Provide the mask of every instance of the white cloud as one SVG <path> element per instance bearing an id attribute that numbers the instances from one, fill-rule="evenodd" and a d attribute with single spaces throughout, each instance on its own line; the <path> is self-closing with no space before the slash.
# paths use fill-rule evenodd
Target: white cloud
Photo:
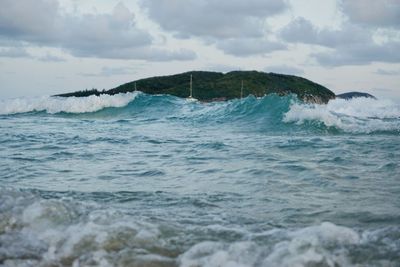
<path id="1" fill-rule="evenodd" d="M 11 47 L 9 48 L 4 48 L 0 49 L 0 57 L 17 58 L 30 58 L 32 57 L 24 48 L 20 47 Z"/>
<path id="2" fill-rule="evenodd" d="M 131 75 L 136 73 L 137 69 L 138 68 L 128 67 L 110 67 L 104 66 L 106 67 L 102 67 L 101 71 L 97 73 L 80 73 L 77 75 L 88 77 L 105 77 L 123 75 Z"/>
<path id="3" fill-rule="evenodd" d="M 256 38 L 249 38 L 245 39 L 236 39 L 222 40 L 217 42 L 217 47 L 224 51 L 225 53 L 237 56 L 250 56 L 260 54 L 264 54 L 279 50 L 283 50 L 287 48 L 284 44 Z"/>
<path id="4" fill-rule="evenodd" d="M 39 60 L 45 62 L 65 62 L 66 60 L 66 59 L 62 57 L 56 56 L 48 52 L 43 56 L 38 57 Z"/>

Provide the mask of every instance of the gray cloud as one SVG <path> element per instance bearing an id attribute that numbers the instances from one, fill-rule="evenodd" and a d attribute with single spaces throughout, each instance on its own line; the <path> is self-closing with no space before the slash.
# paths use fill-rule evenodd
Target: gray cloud
<path id="1" fill-rule="evenodd" d="M 134 47 L 132 48 L 126 48 L 105 50 L 91 51 L 86 50 L 82 49 L 73 51 L 73 55 L 80 57 L 97 57 L 113 59 L 131 59 L 151 61 L 156 61 L 191 60 L 195 59 L 197 57 L 196 53 L 190 50 L 181 49 L 173 51 L 155 48 L 149 47 Z"/>
<path id="2" fill-rule="evenodd" d="M 393 76 L 400 75 L 400 70 L 389 70 L 381 69 L 377 69 L 375 72 L 376 74 L 383 75 Z"/>
<path id="3" fill-rule="evenodd" d="M 303 18 L 300 17 L 295 19 L 291 22 L 281 31 L 280 36 L 285 40 L 289 42 L 297 43 L 314 44 L 320 45 L 328 47 L 336 47 L 341 46 L 347 44 L 372 42 L 372 38 L 370 33 L 361 27 L 349 24 L 343 25 L 342 29 L 338 30 L 324 29 L 319 29 L 314 26 L 311 22 Z"/>
<path id="4" fill-rule="evenodd" d="M 69 49 L 73 55 L 78 56 L 98 57 L 114 58 L 114 55 L 118 55 L 115 58 L 134 58 L 134 53 L 128 53 L 135 49 L 145 47 L 151 45 L 152 41 L 152 37 L 147 33 L 136 28 L 134 24 L 134 16 L 123 4 L 119 3 L 114 9 L 112 14 L 98 14 L 94 15 L 88 14 L 81 17 L 70 17 L 64 18 L 64 30 L 62 36 L 60 36 L 63 45 Z M 122 52 L 127 52 L 123 56 Z"/>
<path id="5" fill-rule="evenodd" d="M 286 49 L 286 46 L 280 43 L 266 40 L 267 25 L 265 23 L 266 18 L 284 12 L 288 7 L 285 0 L 251 0 L 247 1 L 237 0 L 222 0 L 218 1 L 210 0 L 176 0 L 172 1 L 168 0 L 142 0 L 140 4 L 148 10 L 148 14 L 151 19 L 159 24 L 162 29 L 173 33 L 175 37 L 183 39 L 188 38 L 195 37 L 199 38 L 208 44 L 215 44 L 217 48 L 228 54 L 241 57 L 268 53 L 278 50 Z"/>
<path id="6" fill-rule="evenodd" d="M 250 56 L 260 54 L 264 54 L 272 52 L 278 50 L 283 50 L 287 48 L 284 44 L 277 42 L 273 42 L 261 39 L 255 38 L 249 38 L 247 39 L 236 39 L 222 40 L 217 42 L 217 47 L 225 52 L 225 53 L 237 56 Z"/>
<path id="7" fill-rule="evenodd" d="M 19 58 L 30 58 L 32 57 L 24 48 L 20 47 L 12 47 L 10 48 L 4 48 L 0 49 L 0 57 Z"/>
<path id="8" fill-rule="evenodd" d="M 2 0 L 0 11 L 0 35 L 7 38 L 40 43 L 46 43 L 54 41 L 57 30 L 57 26 L 59 26 L 59 5 L 57 1 L 31 0 L 23 0 L 19 1 L 9 0 Z"/>
<path id="9" fill-rule="evenodd" d="M 60 9 L 57 0 L 2 0 L 0 15 L 0 38 L 7 40 L 15 40 L 36 45 L 59 47 L 78 57 L 92 57 L 125 59 L 162 60 L 169 59 L 184 60 L 193 59 L 195 54 L 186 50 L 168 51 L 164 49 L 157 49 L 152 47 L 153 37 L 148 33 L 138 28 L 135 23 L 134 16 L 122 3 L 117 4 L 111 14 L 86 14 L 78 16 L 67 14 Z"/>
<path id="10" fill-rule="evenodd" d="M 374 27 L 389 27 L 400 28 L 400 0 L 379 0 L 381 1 L 373 0 L 341 0 L 341 7 L 342 11 L 352 22 L 364 25 Z"/>
<path id="11" fill-rule="evenodd" d="M 310 22 L 303 18 L 297 18 L 290 23 L 280 32 L 280 36 L 288 42 L 310 44 L 323 46 L 333 49 L 329 52 L 313 53 L 311 56 L 315 58 L 320 65 L 331 66 L 354 65 L 364 65 L 373 62 L 386 62 L 395 63 L 400 62 L 400 54 L 397 52 L 400 47 L 400 43 L 395 41 L 389 41 L 379 44 L 374 41 L 372 37 L 372 30 L 361 26 L 349 23 L 343 24 L 341 29 L 335 30 L 325 28 L 320 30 Z"/>
<path id="12" fill-rule="evenodd" d="M 173 32 L 180 38 L 187 38 L 192 36 L 203 37 L 210 37 L 220 39 L 228 38 L 259 37 L 263 35 L 264 21 L 266 17 L 280 13 L 287 8 L 286 4 L 284 0 L 250 0 L 246 1 L 236 0 L 219 0 L 221 1 L 205 0 L 201 1 L 195 0 L 143 0 L 141 5 L 148 9 L 149 17 L 159 24 L 165 30 Z"/>
<path id="13" fill-rule="evenodd" d="M 343 46 L 339 48 L 332 52 L 316 53 L 312 55 L 320 64 L 328 66 L 356 65 L 363 65 L 368 64 L 372 62 L 377 62 L 400 63 L 400 53 L 398 53 L 400 46 L 400 42 L 391 42 L 389 43 L 381 44 L 369 43 L 365 44 L 361 43 L 357 44 Z"/>
<path id="14" fill-rule="evenodd" d="M 298 75 L 303 75 L 304 73 L 305 72 L 301 69 L 296 67 L 285 65 L 277 65 L 273 66 L 269 66 L 263 69 L 265 70 L 263 71 L 270 72 L 283 74 Z"/>

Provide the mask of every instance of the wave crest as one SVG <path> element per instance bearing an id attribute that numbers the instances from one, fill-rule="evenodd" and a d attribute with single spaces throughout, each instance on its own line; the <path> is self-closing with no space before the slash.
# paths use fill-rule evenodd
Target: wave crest
<path id="1" fill-rule="evenodd" d="M 369 98 L 356 98 L 350 100 L 338 99 L 332 100 L 326 105 L 300 103 L 296 102 L 292 103 L 288 112 L 284 114 L 283 121 L 287 123 L 293 122 L 299 125 L 305 125 L 311 122 L 322 124 L 328 127 L 333 127 L 346 131 L 344 132 L 358 133 L 387 132 L 391 131 L 400 132 L 400 106 L 388 100 L 377 100 Z"/>
<path id="2" fill-rule="evenodd" d="M 259 98 L 253 96 L 221 102 L 203 103 L 199 102 L 190 103 L 183 99 L 168 95 L 150 95 L 138 92 L 124 94 L 92 96 L 80 98 L 72 97 L 68 98 L 54 97 L 23 98 L 0 101 L 0 115 L 6 115 L 33 112 L 46 112 L 51 114 L 62 113 L 76 114 L 83 113 L 96 113 L 95 118 L 112 117 L 119 119 L 129 119 L 135 117 L 145 121 L 159 120 L 203 123 L 212 125 L 218 123 L 237 125 L 243 129 L 249 129 L 253 131 L 270 132 L 303 131 L 324 133 L 328 132 L 367 133 L 387 133 L 396 134 L 400 133 L 400 106 L 389 100 L 377 100 L 369 98 L 357 98 L 349 100 L 339 99 L 332 100 L 327 104 L 308 104 L 300 101 L 293 95 L 281 97 L 274 94 Z M 116 108 L 105 113 L 97 114 L 107 108 Z"/>
<path id="3" fill-rule="evenodd" d="M 19 98 L 8 100 L 4 100 L 0 101 L 0 115 L 5 115 L 23 113 L 44 111 L 51 114 L 63 112 L 68 113 L 79 113 L 94 112 L 111 107 L 123 107 L 127 105 L 137 97 L 138 93 L 125 93 L 127 94 L 107 95 L 93 96 L 78 98 L 80 97 L 70 97 L 66 98 L 46 96 L 34 98 Z"/>

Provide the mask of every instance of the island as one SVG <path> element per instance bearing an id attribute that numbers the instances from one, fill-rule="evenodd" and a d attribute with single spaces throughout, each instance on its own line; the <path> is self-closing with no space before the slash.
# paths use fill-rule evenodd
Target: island
<path id="1" fill-rule="evenodd" d="M 350 100 L 350 99 L 362 97 L 367 98 L 377 99 L 376 97 L 370 94 L 362 92 L 347 92 L 349 93 L 345 93 L 336 95 L 336 98 L 342 98 L 340 99 Z"/>
<path id="2" fill-rule="evenodd" d="M 251 95 L 258 97 L 274 93 L 281 96 L 285 95 L 294 94 L 300 99 L 306 102 L 317 103 L 326 103 L 331 99 L 335 99 L 335 94 L 325 87 L 304 78 L 298 76 L 254 71 L 234 71 L 226 73 L 205 71 L 192 71 L 179 74 L 146 78 L 130 82 L 109 90 L 104 90 L 100 91 L 95 89 L 55 95 L 59 97 L 85 97 L 85 96 L 106 94 L 111 95 L 136 91 L 140 91 L 149 94 L 168 94 L 183 98 L 187 98 L 189 95 L 190 77 L 192 77 L 193 97 L 203 102 L 227 100 L 244 97 Z"/>

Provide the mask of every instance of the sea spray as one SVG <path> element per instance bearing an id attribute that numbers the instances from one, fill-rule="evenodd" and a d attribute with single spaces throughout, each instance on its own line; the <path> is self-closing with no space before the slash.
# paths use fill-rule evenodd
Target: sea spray
<path id="1" fill-rule="evenodd" d="M 321 123 L 327 127 L 334 127 L 349 132 L 359 133 L 386 132 L 400 133 L 400 105 L 388 100 L 378 100 L 370 98 L 355 98 L 350 100 L 339 99 L 331 100 L 328 104 L 324 105 L 300 103 L 292 103 L 289 110 L 284 116 L 283 121 L 288 123 L 293 122 L 300 125 L 309 122 Z"/>
<path id="2" fill-rule="evenodd" d="M 45 111 L 51 114 L 63 112 L 68 113 L 76 113 L 95 112 L 110 107 L 121 107 L 125 106 L 137 96 L 137 93 L 129 93 L 125 94 L 122 94 L 110 96 L 109 95 L 91 96 L 82 98 L 76 97 L 62 98 L 64 97 L 54 97 L 46 96 L 34 98 L 19 98 L 7 100 L 1 100 L 0 105 L 0 115 Z"/>

